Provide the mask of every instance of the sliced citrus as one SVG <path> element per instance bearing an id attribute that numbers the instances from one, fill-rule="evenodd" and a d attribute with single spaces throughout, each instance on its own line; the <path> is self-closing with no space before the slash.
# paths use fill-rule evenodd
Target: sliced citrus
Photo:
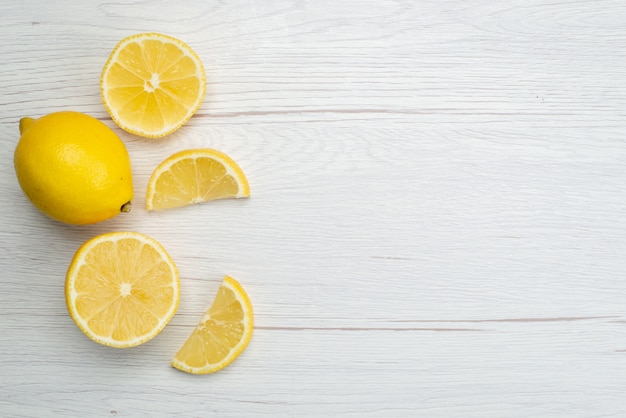
<path id="1" fill-rule="evenodd" d="M 179 302 L 180 287 L 178 271 L 173 261 L 161 244 L 152 238 L 136 232 L 113 232 L 94 237 L 83 244 L 76 252 L 67 273 L 65 290 L 67 307 L 70 315 L 79 328 L 91 339 L 102 344 L 119 348 L 139 345 L 155 337 L 165 326 L 176 312 Z"/>
<path id="2" fill-rule="evenodd" d="M 249 197 L 250 191 L 248 182 L 244 173 L 234 160 L 224 153 L 211 149 L 193 149 L 175 153 L 159 164 L 150 177 L 147 188 L 146 203 L 147 210 L 157 210 L 178 207 L 217 199 L 238 198 Z"/>
<path id="3" fill-rule="evenodd" d="M 173 367 L 186 372 L 196 374 L 206 374 L 218 371 L 229 365 L 241 354 L 248 344 L 251 338 L 253 330 L 253 312 L 250 300 L 242 286 L 230 276 L 226 276 L 219 289 L 213 304 L 204 315 L 201 321 L 171 361 Z"/>
<path id="4" fill-rule="evenodd" d="M 187 44 L 175 38 L 157 33 L 141 33 L 124 38 L 116 46 L 106 62 L 101 76 L 100 85 L 102 100 L 108 112 L 117 125 L 127 131 L 141 136 L 153 138 L 165 136 L 182 126 L 198 109 L 204 97 L 206 89 L 205 72 L 200 58 Z"/>

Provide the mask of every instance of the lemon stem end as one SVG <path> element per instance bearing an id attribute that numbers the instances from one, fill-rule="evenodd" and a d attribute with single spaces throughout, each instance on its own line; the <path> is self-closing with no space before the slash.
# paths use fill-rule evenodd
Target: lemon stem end
<path id="1" fill-rule="evenodd" d="M 126 213 L 130 212 L 132 207 L 132 202 L 130 201 L 122 205 L 120 209 L 121 212 Z"/>

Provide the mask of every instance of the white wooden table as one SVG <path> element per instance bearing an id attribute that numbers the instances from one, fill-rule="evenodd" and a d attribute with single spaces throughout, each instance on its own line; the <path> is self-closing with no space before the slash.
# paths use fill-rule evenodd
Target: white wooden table
<path id="1" fill-rule="evenodd" d="M 626 20 L 624 0 L 585 1 L 529 0 L 226 1 L 6 1 L 0 7 L 0 417 L 292 416 L 297 417 L 626 417 Z M 133 163 L 136 196 L 132 213 L 92 227 L 70 227 L 47 219 L 29 204 L 16 183 L 12 160 L 20 118 L 66 109 L 89 113 L 113 127 L 127 144 Z M 65 311 L 64 275 L 74 251 L 86 238 L 113 230 L 138 230 L 161 240 L 180 267 L 183 295 L 177 315 L 157 338 L 138 348 L 119 350 L 93 344 L 78 330 Z M 183 128 L 164 140 L 145 140 L 116 129 L 99 99 L 99 74 L 110 51 L 123 36 L 154 30 L 184 39 L 202 57 L 208 76 L 207 96 L 198 114 Z M 143 210 L 146 182 L 156 164 L 176 150 L 212 146 L 233 156 L 249 176 L 253 195 L 249 201 L 222 201 L 154 215 Z M 212 376 L 191 376 L 170 368 L 169 361 L 209 305 L 225 273 L 234 276 L 246 287 L 254 303 L 257 326 L 250 346 L 232 366 Z"/>

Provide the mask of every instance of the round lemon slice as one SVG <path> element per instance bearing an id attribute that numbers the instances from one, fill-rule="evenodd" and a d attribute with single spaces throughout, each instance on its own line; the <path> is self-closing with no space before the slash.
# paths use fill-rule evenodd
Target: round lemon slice
<path id="1" fill-rule="evenodd" d="M 150 138 L 162 137 L 175 131 L 188 121 L 198 109 L 203 100 L 206 89 L 205 71 L 200 59 L 190 46 L 175 38 L 157 33 L 142 33 L 127 37 L 120 41 L 110 55 L 103 69 L 100 82 L 101 98 L 108 112 L 117 125 L 128 132 Z"/>
<path id="2" fill-rule="evenodd" d="M 70 315 L 78 327 L 92 340 L 104 345 L 121 348 L 134 346 L 147 342 L 161 332 L 173 316 L 178 308 L 180 296 L 180 287 L 178 271 L 173 261 L 161 244 L 152 238 L 136 232 L 112 232 L 95 237 L 89 240 L 78 249 L 67 272 L 65 290 L 67 307 Z"/>

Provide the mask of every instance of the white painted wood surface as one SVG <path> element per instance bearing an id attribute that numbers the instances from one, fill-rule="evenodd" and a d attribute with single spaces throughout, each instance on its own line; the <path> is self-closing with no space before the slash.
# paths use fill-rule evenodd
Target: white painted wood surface
<path id="1" fill-rule="evenodd" d="M 555 0 L 200 1 L 130 0 L 89 2 L 25 0 L 0 3 L 0 326 L 0 417 L 290 416 L 395 417 L 626 417 L 626 3 L 622 0 L 560 2 Z M 27 203 L 15 179 L 12 162 L 20 118 L 69 108 L 91 114 L 114 128 L 99 99 L 98 76 L 110 51 L 123 36 L 154 30 L 181 38 L 195 48 L 205 63 L 209 83 L 205 103 L 188 125 L 164 140 L 144 140 L 117 130 L 133 157 L 136 199 L 133 213 L 93 227 L 69 227 L 46 219 Z M 182 301 L 177 315 L 159 337 L 135 349 L 117 350 L 93 344 L 76 328 L 66 312 L 63 291 L 64 275 L 74 250 L 90 236 L 113 230 L 138 230 L 158 238 L 175 258 L 182 276 Z M 151 215 L 143 209 L 146 181 L 157 163 L 174 151 L 199 146 L 215 147 L 232 155 L 249 175 L 253 197 L 247 201 L 224 201 Z M 212 376 L 189 376 L 170 367 L 168 362 L 207 307 L 225 273 L 240 279 L 252 297 L 258 323 L 250 346 L 232 366 Z"/>

